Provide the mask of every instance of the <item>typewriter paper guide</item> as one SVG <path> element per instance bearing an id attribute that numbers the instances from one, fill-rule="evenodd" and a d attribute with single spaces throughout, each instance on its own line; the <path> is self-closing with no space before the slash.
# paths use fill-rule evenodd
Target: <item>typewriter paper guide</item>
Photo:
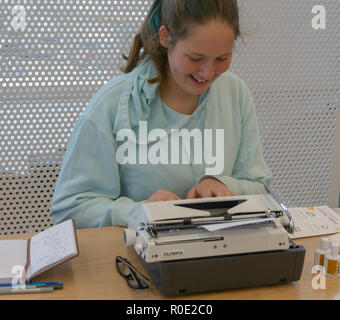
<path id="1" fill-rule="evenodd" d="M 211 216 L 210 211 L 204 209 L 209 203 L 213 203 L 233 201 L 240 203 L 226 210 L 227 213 L 231 214 L 255 212 L 263 212 L 269 210 L 267 209 L 281 211 L 282 209 L 278 203 L 269 195 L 263 194 L 265 195 L 249 195 L 243 196 L 221 197 L 191 199 L 144 203 L 142 209 L 145 216 L 143 220 L 145 222 L 154 222 L 172 219 L 178 219 L 198 217 L 207 217 Z M 184 207 L 180 205 L 189 205 L 194 204 L 196 208 Z M 201 204 L 202 209 L 199 208 Z"/>
<path id="2" fill-rule="evenodd" d="M 171 219 L 179 219 L 195 217 L 209 217 L 211 212 L 202 210 L 179 206 L 177 205 L 182 204 L 193 203 L 193 200 L 175 200 L 171 201 L 150 202 L 144 204 L 144 208 L 146 215 L 146 222 L 153 222 L 166 220 Z"/>
<path id="3" fill-rule="evenodd" d="M 282 211 L 282 209 L 280 205 L 268 194 L 264 194 L 262 195 L 251 195 L 236 197 L 228 197 L 231 199 L 246 199 L 246 201 L 241 203 L 238 205 L 228 210 L 229 215 L 230 214 L 240 213 L 255 212 L 261 212 L 265 211 L 269 209 L 273 211 Z"/>

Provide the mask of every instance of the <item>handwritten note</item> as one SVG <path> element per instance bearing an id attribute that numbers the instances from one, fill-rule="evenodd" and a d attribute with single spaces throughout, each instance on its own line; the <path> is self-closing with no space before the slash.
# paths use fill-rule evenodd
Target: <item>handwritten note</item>
<path id="1" fill-rule="evenodd" d="M 67 221 L 48 229 L 31 238 L 31 244 L 30 265 L 28 271 L 28 277 L 30 278 L 44 270 L 69 258 L 73 257 L 77 252 L 77 248 L 72 220 L 67 220 Z"/>

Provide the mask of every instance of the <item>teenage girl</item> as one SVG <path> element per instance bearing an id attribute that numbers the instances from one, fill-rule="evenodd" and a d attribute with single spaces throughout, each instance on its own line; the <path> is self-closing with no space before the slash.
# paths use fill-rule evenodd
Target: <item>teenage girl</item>
<path id="1" fill-rule="evenodd" d="M 110 80 L 94 96 L 76 124 L 69 142 L 56 186 L 51 209 L 51 213 L 57 223 L 70 218 L 74 219 L 78 228 L 117 225 L 126 226 L 138 213 L 139 207 L 146 201 L 161 201 L 205 197 L 231 196 L 244 194 L 265 193 L 264 184 L 270 180 L 271 174 L 264 161 L 253 102 L 247 86 L 235 75 L 229 71 L 235 42 L 240 35 L 237 0 L 156 0 L 152 5 L 140 30 L 135 38 L 121 75 Z M 186 144 L 184 137 L 187 133 L 192 139 Z"/>

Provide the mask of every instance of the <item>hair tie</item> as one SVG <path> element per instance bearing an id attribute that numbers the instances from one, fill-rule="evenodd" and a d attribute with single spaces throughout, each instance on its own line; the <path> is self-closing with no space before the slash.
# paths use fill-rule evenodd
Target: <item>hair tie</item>
<path id="1" fill-rule="evenodd" d="M 162 6 L 163 0 L 160 0 L 158 4 L 154 10 L 150 20 L 150 24 L 153 30 L 154 29 L 155 31 L 159 31 L 160 27 L 161 27 L 160 22 L 160 18 L 159 20 L 160 13 Z"/>

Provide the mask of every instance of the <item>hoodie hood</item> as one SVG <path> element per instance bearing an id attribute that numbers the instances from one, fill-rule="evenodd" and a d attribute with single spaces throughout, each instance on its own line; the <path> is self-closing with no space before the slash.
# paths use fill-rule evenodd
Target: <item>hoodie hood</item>
<path id="1" fill-rule="evenodd" d="M 148 133 L 150 130 L 160 128 L 166 131 L 167 135 L 171 134 L 171 129 L 182 129 L 190 119 L 199 115 L 206 104 L 208 96 L 208 91 L 200 97 L 199 104 L 193 114 L 189 115 L 182 114 L 175 111 L 163 103 L 159 95 L 158 90 L 159 83 L 149 83 L 148 80 L 158 77 L 156 66 L 151 58 L 148 56 L 142 60 L 132 72 L 128 74 L 121 95 L 114 125 L 113 132 L 116 136 L 120 129 L 130 129 L 134 131 L 138 144 L 144 144 L 145 142 L 139 141 L 139 121 L 147 121 Z"/>

